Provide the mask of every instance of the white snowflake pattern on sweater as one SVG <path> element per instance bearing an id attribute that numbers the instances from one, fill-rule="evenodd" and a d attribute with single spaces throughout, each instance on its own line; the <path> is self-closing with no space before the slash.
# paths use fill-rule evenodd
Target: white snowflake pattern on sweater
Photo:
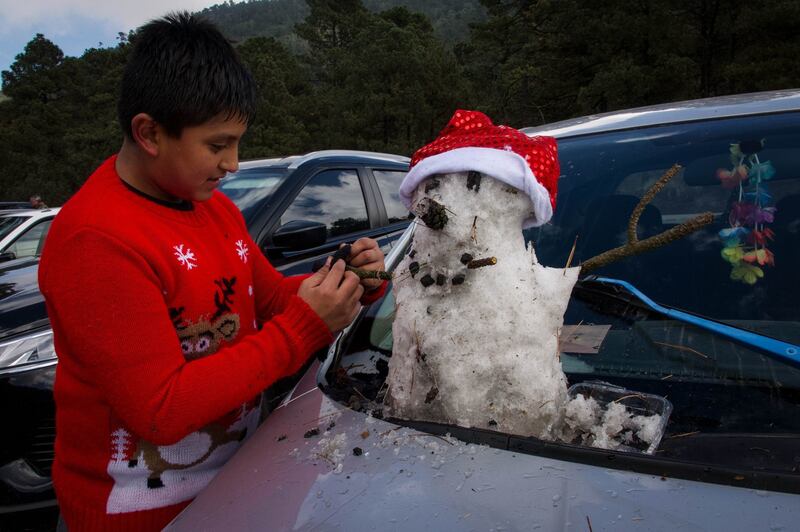
<path id="1" fill-rule="evenodd" d="M 174 254 L 181 265 L 186 267 L 187 271 L 191 271 L 193 268 L 197 267 L 197 259 L 194 253 L 191 249 L 187 247 L 184 253 L 184 244 L 172 246 L 175 251 Z"/>
<path id="2" fill-rule="evenodd" d="M 242 262 L 246 264 L 248 260 L 249 251 L 249 247 L 245 244 L 243 240 L 236 241 L 237 253 Z"/>

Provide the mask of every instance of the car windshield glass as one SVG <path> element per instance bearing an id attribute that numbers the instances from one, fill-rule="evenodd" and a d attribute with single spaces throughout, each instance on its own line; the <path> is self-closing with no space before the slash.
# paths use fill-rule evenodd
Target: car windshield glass
<path id="1" fill-rule="evenodd" d="M 579 264 L 604 251 L 625 244 L 630 213 L 652 183 L 676 162 L 684 167 L 643 211 L 637 231 L 639 240 L 656 235 L 707 211 L 713 213 L 713 222 L 689 237 L 596 270 L 597 276 L 625 280 L 655 302 L 792 345 L 800 345 L 800 288 L 794 278 L 800 266 L 800 135 L 795 113 L 656 127 L 559 140 L 561 172 L 557 210 L 551 224 L 524 232 L 542 264 L 564 268 L 577 235 L 573 264 Z M 559 338 L 561 364 L 570 385 L 587 381 L 601 381 L 642 393 L 667 397 L 674 407 L 663 438 L 652 459 L 675 460 L 698 467 L 715 466 L 752 474 L 798 475 L 796 449 L 800 441 L 800 367 L 785 358 L 767 355 L 764 350 L 656 310 L 637 298 L 585 281 L 575 286 Z M 378 410 L 386 391 L 385 381 L 392 352 L 393 297 L 391 293 L 370 307 L 356 327 L 341 343 L 338 359 L 327 375 L 329 395 L 353 407 Z M 731 187 L 725 183 L 726 172 L 740 162 L 738 155 L 732 163 L 731 146 L 752 140 L 758 155 L 758 170 L 773 174 L 755 190 L 751 186 Z M 736 217 L 736 210 L 749 201 L 767 215 L 755 225 Z M 729 229 L 747 227 L 750 233 L 733 242 Z M 733 262 L 724 249 L 741 247 L 741 260 Z M 738 267 L 762 272 L 751 279 L 737 274 Z M 766 249 L 774 260 L 759 261 L 758 254 L 744 255 Z"/>
<path id="2" fill-rule="evenodd" d="M 28 219 L 27 217 L 13 216 L 5 216 L 0 218 L 0 239 L 5 238 L 9 234 L 17 227 L 24 223 Z"/>
<path id="3" fill-rule="evenodd" d="M 713 213 L 713 222 L 687 237 L 646 253 L 611 264 L 592 273 L 628 281 L 650 297 L 663 304 L 722 320 L 800 322 L 800 286 L 792 280 L 800 264 L 800 164 L 798 112 L 663 126 L 559 140 L 560 176 L 557 207 L 551 224 L 525 231 L 526 240 L 533 242 L 538 259 L 546 266 L 564 266 L 577 236 L 573 264 L 579 264 L 603 252 L 625 244 L 630 214 L 648 188 L 671 166 L 678 163 L 683 168 L 644 209 L 636 231 L 640 240 L 673 228 L 705 212 Z M 769 179 L 763 179 L 757 188 L 750 179 L 743 188 L 723 179 L 733 167 L 731 146 L 748 143 L 759 145 L 752 162 L 744 161 L 745 171 L 757 171 L 756 157 Z M 754 253 L 745 258 L 744 254 L 766 248 L 760 258 Z M 751 222 L 758 217 L 758 228 Z"/>
<path id="4" fill-rule="evenodd" d="M 241 211 L 246 221 L 250 221 L 266 202 L 277 187 L 287 176 L 289 172 L 286 168 L 262 167 L 243 169 L 227 175 L 218 189 L 231 199 Z"/>

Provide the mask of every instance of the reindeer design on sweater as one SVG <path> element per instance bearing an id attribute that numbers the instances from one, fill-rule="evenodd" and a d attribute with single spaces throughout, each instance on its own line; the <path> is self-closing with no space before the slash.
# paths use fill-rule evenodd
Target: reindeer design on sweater
<path id="1" fill-rule="evenodd" d="M 230 305 L 234 294 L 235 276 L 229 279 L 223 278 L 214 281 L 219 290 L 215 292 L 214 297 L 216 312 L 209 318 L 201 318 L 195 324 L 183 318 L 184 307 L 170 308 L 170 315 L 179 337 L 183 354 L 187 361 L 192 361 L 217 352 L 222 341 L 230 341 L 237 336 L 240 329 L 240 322 L 239 315 L 231 312 Z"/>
<path id="2" fill-rule="evenodd" d="M 170 316 L 178 334 L 183 354 L 188 362 L 216 353 L 224 342 L 232 341 L 240 331 L 240 316 L 230 310 L 235 290 L 236 278 L 222 278 L 214 281 L 217 287 L 214 294 L 215 312 L 212 316 L 203 316 L 195 322 L 183 318 L 184 307 L 170 308 Z M 158 446 L 144 439 L 139 439 L 132 457 L 128 461 L 128 468 L 136 468 L 142 460 L 149 472 L 147 487 L 152 489 L 164 487 L 161 477 L 165 471 L 175 471 L 187 469 L 206 461 L 216 449 L 229 442 L 240 442 L 247 436 L 247 427 L 231 430 L 231 423 L 213 423 L 188 436 L 194 444 L 206 444 L 205 451 L 201 453 L 194 452 L 194 459 L 188 459 L 186 452 L 168 452 L 181 445 L 181 441 L 173 446 Z M 179 464 L 170 458 L 174 453 L 184 459 Z M 245 404 L 240 414 L 242 420 L 247 414 L 247 409 Z"/>

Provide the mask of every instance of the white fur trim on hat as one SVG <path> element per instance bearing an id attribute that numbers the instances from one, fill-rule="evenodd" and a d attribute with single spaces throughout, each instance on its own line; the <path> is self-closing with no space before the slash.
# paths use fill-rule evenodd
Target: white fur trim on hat
<path id="1" fill-rule="evenodd" d="M 472 147 L 465 147 L 451 150 L 424 158 L 409 171 L 399 188 L 401 201 L 410 210 L 414 193 L 421 182 L 433 175 L 472 171 L 476 171 L 501 181 L 522 191 L 529 196 L 533 204 L 533 217 L 526 219 L 523 223 L 523 228 L 536 227 L 547 223 L 552 217 L 553 212 L 549 194 L 545 187 L 538 182 L 525 160 L 515 152 L 492 148 Z"/>

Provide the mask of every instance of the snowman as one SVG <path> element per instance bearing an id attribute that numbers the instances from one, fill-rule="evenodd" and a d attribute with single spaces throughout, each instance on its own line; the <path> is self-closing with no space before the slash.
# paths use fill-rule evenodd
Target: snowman
<path id="1" fill-rule="evenodd" d="M 549 268 L 538 263 L 533 246 L 526 247 L 521 229 L 543 225 L 551 219 L 555 204 L 559 169 L 555 139 L 548 137 L 532 137 L 509 127 L 495 125 L 481 112 L 458 110 L 437 139 L 415 152 L 410 169 L 399 190 L 405 205 L 418 216 L 411 249 L 395 271 L 394 289 L 396 312 L 384 414 L 397 418 L 437 422 L 547 439 L 557 438 L 567 397 L 567 384 L 559 359 L 558 337 L 569 298 L 581 268 Z"/>

